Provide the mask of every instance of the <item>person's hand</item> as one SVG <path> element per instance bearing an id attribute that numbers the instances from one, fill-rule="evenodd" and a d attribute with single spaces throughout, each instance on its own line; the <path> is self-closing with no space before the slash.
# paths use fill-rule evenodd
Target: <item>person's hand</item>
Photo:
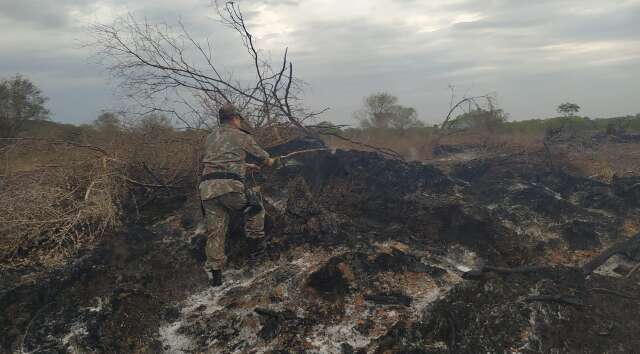
<path id="1" fill-rule="evenodd" d="M 276 158 L 272 158 L 271 164 L 270 166 L 277 169 L 278 168 L 282 166 L 282 159 L 279 157 L 274 157 Z"/>
<path id="2" fill-rule="evenodd" d="M 265 161 L 265 165 L 269 167 L 270 167 L 274 166 L 277 162 L 278 158 L 269 158 Z"/>
<path id="3" fill-rule="evenodd" d="M 244 165 L 246 166 L 247 171 L 258 171 L 262 168 L 260 166 L 253 164 L 248 163 Z"/>

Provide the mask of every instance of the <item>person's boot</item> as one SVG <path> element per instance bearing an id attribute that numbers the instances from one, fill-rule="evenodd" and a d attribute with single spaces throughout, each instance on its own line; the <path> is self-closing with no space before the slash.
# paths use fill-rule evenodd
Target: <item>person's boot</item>
<path id="1" fill-rule="evenodd" d="M 216 287 L 221 286 L 223 282 L 222 271 L 220 270 L 212 270 L 208 269 L 206 270 L 209 281 L 210 286 L 212 287 Z"/>

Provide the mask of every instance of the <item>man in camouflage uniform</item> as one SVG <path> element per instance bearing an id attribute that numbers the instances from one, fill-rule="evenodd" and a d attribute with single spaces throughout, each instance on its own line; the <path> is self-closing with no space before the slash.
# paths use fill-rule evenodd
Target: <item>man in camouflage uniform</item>
<path id="1" fill-rule="evenodd" d="M 228 104 L 219 109 L 220 128 L 209 135 L 206 140 L 203 161 L 204 166 L 202 180 L 199 186 L 200 194 L 205 213 L 205 222 L 207 231 L 206 254 L 207 258 L 205 268 L 212 286 L 218 286 L 222 284 L 222 270 L 226 262 L 225 249 L 225 241 L 228 228 L 230 211 L 242 213 L 248 205 L 244 182 L 246 169 L 260 169 L 257 165 L 250 164 L 246 162 L 247 155 L 251 155 L 263 165 L 272 166 L 275 161 L 255 141 L 251 136 L 242 129 L 242 117 L 233 105 Z M 246 236 L 259 242 L 264 236 L 264 209 L 260 208 L 260 212 L 247 214 L 245 222 Z"/>

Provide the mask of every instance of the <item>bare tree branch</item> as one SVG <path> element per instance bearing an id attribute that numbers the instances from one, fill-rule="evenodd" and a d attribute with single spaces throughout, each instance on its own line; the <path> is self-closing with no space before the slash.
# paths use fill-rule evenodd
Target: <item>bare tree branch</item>
<path id="1" fill-rule="evenodd" d="M 274 70 L 270 62 L 263 59 L 239 6 L 231 1 L 221 5 L 216 1 L 215 6 L 222 24 L 232 29 L 237 33 L 251 60 L 252 79 L 234 80 L 233 74 L 226 74 L 220 62 L 214 60 L 212 43 L 208 40 L 199 42 L 188 30 L 180 20 L 176 29 L 166 24 L 154 24 L 138 20 L 130 14 L 117 20 L 112 24 L 99 24 L 92 27 L 94 42 L 89 45 L 97 49 L 97 56 L 104 60 L 112 74 L 121 81 L 121 86 L 128 92 L 131 99 L 147 110 L 152 109 L 169 114 L 188 128 L 208 126 L 206 117 L 211 117 L 220 105 L 229 102 L 236 104 L 257 128 L 285 121 L 308 135 L 315 134 L 301 123 L 326 111 L 308 112 L 301 107 L 301 89 L 293 73 L 293 64 L 289 58 L 289 51 L 286 47 L 278 70 Z M 184 111 L 179 111 L 176 106 L 181 106 Z"/>
<path id="2" fill-rule="evenodd" d="M 446 117 L 441 125 L 441 130 L 447 129 L 451 120 L 453 113 L 461 107 L 466 103 L 467 104 L 472 105 L 478 110 L 482 109 L 482 106 L 478 102 L 478 100 L 486 100 L 488 105 L 493 108 L 493 102 L 492 104 L 493 98 L 489 95 L 481 95 L 483 96 L 466 97 L 459 101 L 454 105 L 450 109 Z M 453 93 L 452 98 L 453 100 Z"/>

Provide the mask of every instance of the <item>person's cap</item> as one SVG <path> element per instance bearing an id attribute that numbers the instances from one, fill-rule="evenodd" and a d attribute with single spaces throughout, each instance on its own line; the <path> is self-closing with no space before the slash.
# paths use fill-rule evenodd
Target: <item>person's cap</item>
<path id="1" fill-rule="evenodd" d="M 236 107 L 236 106 L 230 103 L 225 103 L 219 110 L 219 119 L 228 119 L 232 118 L 236 116 L 242 119 L 242 116 L 240 112 Z"/>

